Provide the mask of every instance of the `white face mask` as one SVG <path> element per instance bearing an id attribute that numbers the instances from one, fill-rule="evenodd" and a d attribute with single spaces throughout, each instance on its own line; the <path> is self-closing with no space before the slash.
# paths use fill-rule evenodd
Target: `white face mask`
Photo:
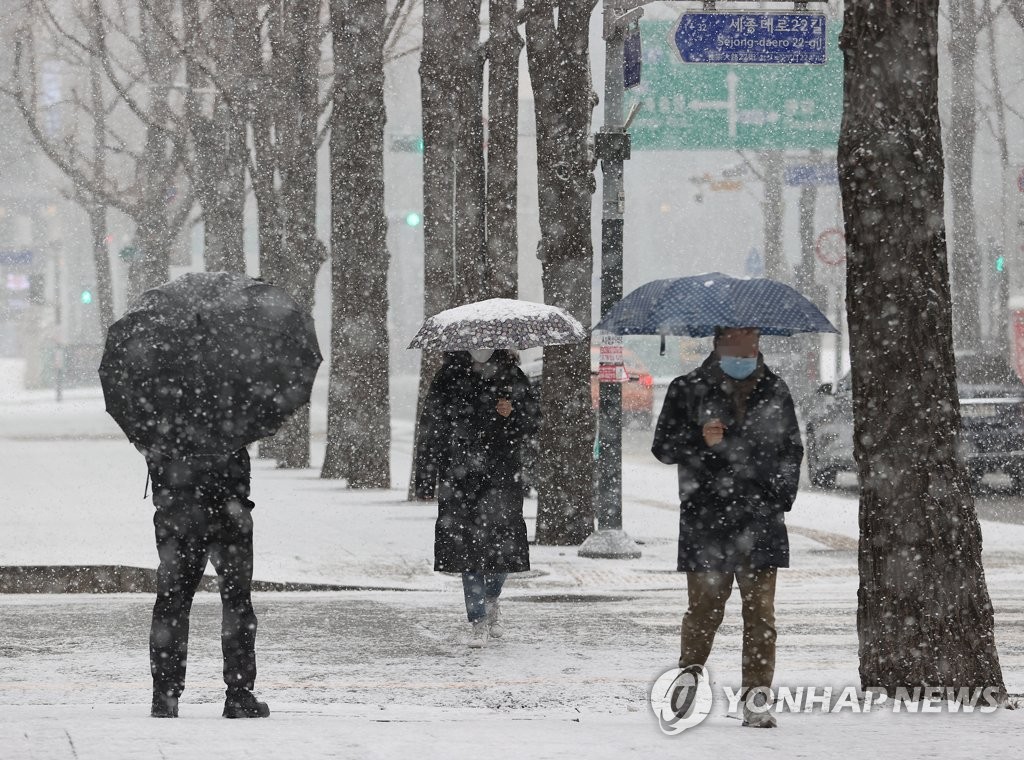
<path id="1" fill-rule="evenodd" d="M 488 361 L 494 353 L 494 349 L 478 349 L 474 350 L 470 350 L 469 352 L 474 362 L 482 364 Z"/>

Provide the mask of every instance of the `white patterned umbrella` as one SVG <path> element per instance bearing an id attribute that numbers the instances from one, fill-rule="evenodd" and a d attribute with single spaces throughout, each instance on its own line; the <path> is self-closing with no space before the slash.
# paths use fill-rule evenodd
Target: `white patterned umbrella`
<path id="1" fill-rule="evenodd" d="M 495 298 L 463 305 L 439 313 L 426 319 L 409 346 L 413 348 L 448 351 L 482 349 L 523 349 L 540 346 L 578 343 L 587 339 L 587 332 L 577 320 L 561 308 L 521 300 Z"/>

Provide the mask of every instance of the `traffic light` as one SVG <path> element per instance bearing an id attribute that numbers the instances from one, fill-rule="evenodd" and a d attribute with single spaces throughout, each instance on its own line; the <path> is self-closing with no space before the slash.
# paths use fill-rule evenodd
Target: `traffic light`
<path id="1" fill-rule="evenodd" d="M 81 291 L 80 298 L 80 302 L 84 305 L 90 305 L 93 301 L 93 295 L 90 289 L 86 288 Z"/>
<path id="2" fill-rule="evenodd" d="M 391 151 L 396 152 L 414 153 L 421 154 L 424 152 L 424 142 L 421 135 L 407 134 L 401 134 L 399 135 L 393 135 L 391 139 Z"/>
<path id="3" fill-rule="evenodd" d="M 406 225 L 413 228 L 418 227 L 422 224 L 422 218 L 421 214 L 415 211 L 410 211 L 404 217 Z"/>
<path id="4" fill-rule="evenodd" d="M 999 255 L 995 260 L 995 271 L 1000 274 L 1005 272 L 1006 268 L 1006 263 L 1005 256 Z"/>

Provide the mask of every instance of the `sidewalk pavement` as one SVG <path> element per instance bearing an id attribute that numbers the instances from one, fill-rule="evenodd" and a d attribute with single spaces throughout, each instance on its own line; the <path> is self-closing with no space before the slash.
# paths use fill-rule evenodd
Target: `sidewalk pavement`
<path id="1" fill-rule="evenodd" d="M 146 642 L 151 596 L 141 594 L 0 596 L 0 758 L 113 758 L 206 755 L 229 757 L 476 757 L 648 756 L 653 752 L 762 753 L 797 758 L 887 752 L 898 745 L 904 757 L 974 757 L 1004 752 L 1024 735 L 1021 711 L 988 716 L 784 715 L 780 732 L 744 731 L 718 707 L 707 725 L 674 739 L 660 736 L 646 700 L 652 680 L 674 663 L 685 596 L 684 577 L 675 572 L 677 517 L 674 471 L 635 453 L 624 458 L 625 529 L 642 543 L 643 557 L 635 562 L 578 558 L 575 548 L 532 547 L 532 572 L 511 577 L 505 600 L 510 635 L 497 646 L 468 654 L 459 578 L 431 571 L 434 505 L 405 501 L 413 427 L 395 420 L 391 491 L 357 493 L 308 471 L 283 471 L 257 459 L 254 470 L 256 577 L 262 580 L 336 584 L 367 589 L 343 593 L 258 593 L 260 690 L 275 711 L 271 720 L 243 727 L 217 720 L 219 702 L 219 598 L 200 593 L 195 604 L 188 686 L 180 722 L 155 722 L 145 718 L 149 687 Z M 141 499 L 146 466 L 105 414 L 96 392 L 72 392 L 61 406 L 39 393 L 0 398 L 0 472 L 4 502 L 0 565 L 115 565 L 151 569 L 155 564 L 150 501 Z M 789 516 L 793 567 L 780 573 L 777 614 L 780 639 L 777 684 L 856 685 L 857 504 L 852 497 L 805 491 Z M 984 521 L 986 571 L 995 608 L 1002 665 L 1010 692 L 1024 693 L 1024 593 L 1020 582 L 1024 527 Z M 740 624 L 738 595 L 733 596 L 709 666 L 718 687 L 738 681 Z M 535 502 L 527 505 L 531 536 Z"/>

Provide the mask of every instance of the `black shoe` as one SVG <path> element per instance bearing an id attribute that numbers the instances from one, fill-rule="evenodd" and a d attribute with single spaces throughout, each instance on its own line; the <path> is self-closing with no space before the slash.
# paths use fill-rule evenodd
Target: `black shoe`
<path id="1" fill-rule="evenodd" d="M 178 698 L 159 692 L 154 692 L 153 696 L 151 712 L 151 717 L 158 718 L 178 718 Z"/>
<path id="2" fill-rule="evenodd" d="M 691 665 L 681 670 L 674 683 L 670 698 L 672 708 L 676 716 L 682 719 L 690 716 L 697 694 L 697 688 L 703 674 L 702 668 L 697 665 Z"/>
<path id="3" fill-rule="evenodd" d="M 249 689 L 228 689 L 223 712 L 223 718 L 264 718 L 270 716 L 270 710 L 266 703 L 258 701 Z"/>

